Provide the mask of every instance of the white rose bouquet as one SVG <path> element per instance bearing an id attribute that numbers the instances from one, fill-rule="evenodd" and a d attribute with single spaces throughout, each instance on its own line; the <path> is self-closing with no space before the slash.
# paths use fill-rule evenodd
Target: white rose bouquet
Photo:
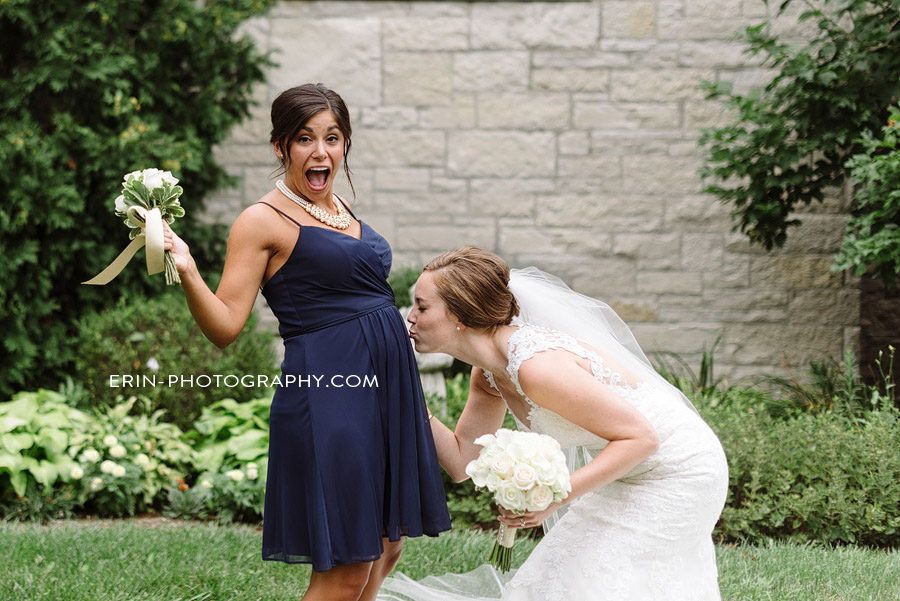
<path id="1" fill-rule="evenodd" d="M 478 457 L 467 465 L 466 471 L 477 488 L 486 488 L 494 494 L 494 500 L 507 510 L 520 514 L 530 511 L 541 511 L 566 498 L 571 490 L 570 479 L 565 457 L 558 442 L 551 437 L 535 433 L 514 431 L 500 428 L 496 433 L 479 437 L 475 442 L 483 447 Z M 490 556 L 491 563 L 503 573 L 510 569 L 511 553 L 516 529 L 501 524 L 498 540 Z"/>
<path id="2" fill-rule="evenodd" d="M 126 174 L 122 183 L 123 191 L 114 201 L 115 215 L 123 218 L 125 223 L 130 229 L 130 237 L 132 241 L 108 267 L 85 284 L 103 285 L 115 278 L 138 250 L 146 245 L 147 272 L 151 275 L 165 270 L 167 285 L 180 284 L 180 278 L 170 251 L 163 251 L 163 240 L 162 219 L 170 223 L 186 214 L 179 201 L 183 190 L 169 171 L 152 168 Z"/>

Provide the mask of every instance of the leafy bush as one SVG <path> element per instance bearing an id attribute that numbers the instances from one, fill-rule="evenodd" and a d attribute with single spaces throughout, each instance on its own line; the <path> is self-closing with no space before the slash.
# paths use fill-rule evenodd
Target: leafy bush
<path id="1" fill-rule="evenodd" d="M 815 201 L 822 201 L 829 189 L 843 184 L 847 158 L 864 150 L 857 138 L 882 127 L 884 108 L 895 102 L 900 92 L 900 41 L 894 28 L 900 17 L 900 5 L 894 0 L 824 0 L 801 14 L 800 19 L 817 25 L 809 40 L 800 44 L 780 40 L 775 30 L 766 24 L 746 28 L 741 36 L 750 54 L 763 57 L 762 65 L 778 72 L 764 90 L 735 95 L 727 82 L 704 84 L 711 98 L 725 99 L 736 114 L 733 124 L 704 131 L 699 142 L 708 147 L 707 165 L 701 173 L 714 182 L 705 190 L 733 206 L 736 226 L 754 242 L 768 249 L 785 244 L 788 228 L 800 223 L 791 213 Z M 874 203 L 861 201 L 848 245 L 878 251 L 876 262 L 892 254 L 880 244 L 891 232 L 881 228 L 891 201 L 883 197 Z M 876 227 L 866 232 L 867 213 Z M 780 4 L 781 12 L 793 3 L 787 0 Z M 878 273 L 892 275 L 889 268 Z M 872 259 L 863 252 L 858 258 Z M 856 252 L 844 257 L 843 264 Z"/>
<path id="2" fill-rule="evenodd" d="M 70 456 L 77 459 L 81 486 L 81 503 L 88 512 L 110 516 L 120 516 L 150 509 L 160 500 L 161 492 L 192 469 L 196 455 L 190 445 L 183 440 L 184 433 L 175 425 L 161 421 L 163 411 L 148 412 L 150 404 L 147 399 L 140 399 L 139 412 L 134 416 L 133 410 L 139 398 L 132 397 L 126 401 L 96 414 L 75 434 L 67 451 Z"/>
<path id="3" fill-rule="evenodd" d="M 222 400 L 204 409 L 193 430 L 186 435 L 193 441 L 197 455 L 195 466 L 200 473 L 217 473 L 223 470 L 224 466 L 237 466 L 252 462 L 261 463 L 263 467 L 261 472 L 264 479 L 267 459 L 269 437 L 268 420 L 272 399 L 271 395 L 240 404 L 231 399 Z M 225 467 L 226 470 L 235 468 Z"/>
<path id="4" fill-rule="evenodd" d="M 76 464 L 67 452 L 74 433 L 85 428 L 90 416 L 67 405 L 64 397 L 52 391 L 41 390 L 36 392 L 22 392 L 15 395 L 11 401 L 0 404 L 0 502 L 11 494 L 21 497 L 25 496 L 28 488 L 37 485 L 42 489 L 48 490 L 59 480 L 66 482 L 72 477 L 72 471 Z"/>
<path id="5" fill-rule="evenodd" d="M 404 269 L 394 270 L 388 279 L 388 282 L 392 289 L 395 299 L 395 303 L 398 308 L 409 307 L 412 303 L 410 297 L 410 288 L 414 285 L 421 274 L 423 270 L 413 267 L 408 267 Z"/>
<path id="6" fill-rule="evenodd" d="M 249 522 L 257 522 L 262 519 L 265 489 L 265 480 L 258 464 L 253 461 L 244 465 L 230 466 L 217 472 L 203 475 L 193 490 L 199 490 L 205 503 L 207 513 L 215 516 L 221 522 L 229 523 L 234 521 Z"/>
<path id="7" fill-rule="evenodd" d="M 891 112 L 889 123 L 881 129 L 880 138 L 867 131 L 863 132 L 859 143 L 862 147 L 862 153 L 853 156 L 847 164 L 851 171 L 851 177 L 856 185 L 856 205 L 852 215 L 848 220 L 842 246 L 836 258 L 835 269 L 852 269 L 857 276 L 863 275 L 873 265 L 875 274 L 890 286 L 895 283 L 900 272 L 900 145 L 900 125 L 900 107 L 894 107 Z"/>
<path id="8" fill-rule="evenodd" d="M 109 406 L 122 394 L 139 394 L 148 398 L 154 407 L 166 410 L 166 417 L 184 429 L 189 429 L 202 410 L 216 399 L 231 397 L 242 401 L 259 396 L 268 389 L 258 386 L 258 375 L 272 377 L 277 373 L 272 334 L 256 330 L 256 317 L 253 313 L 240 336 L 227 349 L 219 349 L 205 338 L 193 319 L 182 294 L 178 291 L 152 299 L 135 298 L 125 299 L 113 308 L 87 316 L 77 323 L 81 332 L 77 344 L 76 373 L 89 393 L 86 398 L 94 405 Z M 122 376 L 134 378 L 129 386 Z M 247 375 L 250 379 L 238 381 Z"/>
<path id="9" fill-rule="evenodd" d="M 747 412 L 718 408 L 703 413 L 722 441 L 729 463 L 729 495 L 717 532 L 725 541 L 760 541 L 771 538 L 832 543 L 851 543 L 880 547 L 900 545 L 900 456 L 895 452 L 900 444 L 900 417 L 895 409 L 870 412 L 865 423 L 856 423 L 844 416 L 831 412 L 803 415 L 787 420 L 778 420 L 762 412 Z"/>
<path id="10" fill-rule="evenodd" d="M 161 0 L 153 3 L 124 0 L 8 0 L 0 3 L 0 37 L 3 41 L 0 80 L 0 185 L 4 193 L 0 214 L 0 322 L 5 327 L 0 342 L 0 399 L 7 398 L 17 389 L 55 386 L 74 357 L 73 321 L 107 303 L 111 292 L 146 293 L 163 288 L 163 277 L 150 278 L 136 264 L 125 270 L 108 288 L 80 285 L 107 265 L 127 243 L 127 232 L 111 209 L 123 175 L 140 168 L 159 167 L 172 171 L 183 183 L 187 215 L 179 224 L 204 272 L 221 265 L 225 229 L 202 223 L 203 197 L 216 188 L 233 182 L 217 163 L 212 150 L 247 113 L 253 84 L 262 80 L 266 59 L 256 51 L 250 37 L 234 35 L 241 22 L 271 6 L 271 0 Z"/>

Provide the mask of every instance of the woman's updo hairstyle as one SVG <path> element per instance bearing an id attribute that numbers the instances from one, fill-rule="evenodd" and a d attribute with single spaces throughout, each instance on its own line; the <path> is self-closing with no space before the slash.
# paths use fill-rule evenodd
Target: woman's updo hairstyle
<path id="1" fill-rule="evenodd" d="M 519 308 L 508 286 L 510 270 L 506 262 L 494 254 L 473 246 L 464 246 L 457 249 L 446 252 L 433 259 L 425 266 L 424 271 L 432 273 L 438 294 L 447 306 L 448 310 L 467 327 L 483 330 L 493 330 L 503 325 L 508 325 L 519 312 Z"/>
<path id="2" fill-rule="evenodd" d="M 322 111 L 328 110 L 333 114 L 344 139 L 344 170 L 354 196 L 355 190 L 352 183 L 348 160 L 351 144 L 352 131 L 349 112 L 345 103 L 339 94 L 319 83 L 309 83 L 285 90 L 274 100 L 271 109 L 272 130 L 270 136 L 270 144 L 278 143 L 282 154 L 280 175 L 287 171 L 291 164 L 290 153 L 290 146 L 310 119 Z"/>

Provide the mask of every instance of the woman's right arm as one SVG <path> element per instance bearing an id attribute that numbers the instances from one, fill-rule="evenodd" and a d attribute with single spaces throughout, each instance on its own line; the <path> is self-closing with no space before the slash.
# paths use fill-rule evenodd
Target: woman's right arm
<path id="1" fill-rule="evenodd" d="M 435 417 L 430 421 L 440 464 L 457 483 L 468 479 L 465 469 L 469 462 L 477 458 L 481 447 L 473 442 L 483 434 L 493 434 L 502 424 L 506 411 L 506 404 L 497 392 L 490 387 L 480 368 L 472 368 L 469 394 L 461 416 L 453 432 Z"/>
<path id="2" fill-rule="evenodd" d="M 218 347 L 224 348 L 234 341 L 246 323 L 253 306 L 271 254 L 269 237 L 264 234 L 272 229 L 268 216 L 257 207 L 251 206 L 239 215 L 232 227 L 229 236 L 223 273 L 220 283 L 215 294 L 210 290 L 199 273 L 187 244 L 164 223 L 165 248 L 172 251 L 190 311 L 204 335 Z"/>

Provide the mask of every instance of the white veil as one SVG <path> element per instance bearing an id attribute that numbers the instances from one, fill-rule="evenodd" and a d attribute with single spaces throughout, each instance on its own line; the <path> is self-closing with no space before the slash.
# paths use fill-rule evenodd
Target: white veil
<path id="1" fill-rule="evenodd" d="M 617 365 L 624 373 L 628 373 L 640 381 L 652 381 L 667 389 L 695 412 L 696 410 L 686 396 L 655 371 L 626 324 L 608 304 L 573 291 L 560 279 L 533 267 L 521 269 L 512 269 L 508 286 L 519 306 L 521 322 L 558 331 L 568 335 L 595 348 L 607 365 Z M 581 467 L 592 459 L 583 447 L 563 448 L 570 472 Z M 566 511 L 565 507 L 543 522 L 545 532 L 554 526 Z M 661 394 L 661 398 L 672 397 Z"/>

